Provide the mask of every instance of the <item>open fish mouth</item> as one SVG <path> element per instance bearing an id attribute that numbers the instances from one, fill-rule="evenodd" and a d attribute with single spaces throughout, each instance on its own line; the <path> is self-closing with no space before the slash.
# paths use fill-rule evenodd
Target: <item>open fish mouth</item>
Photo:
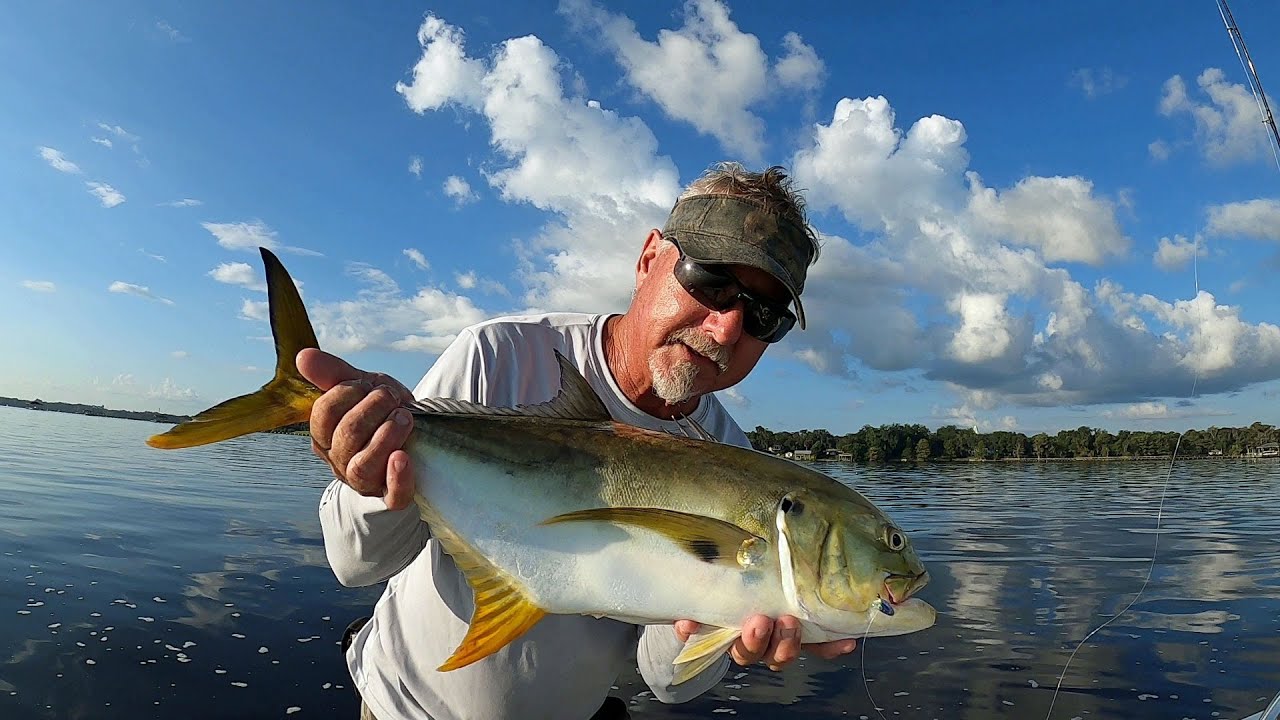
<path id="1" fill-rule="evenodd" d="M 884 581 L 882 591 L 882 599 L 895 606 L 904 602 L 926 585 L 930 579 L 929 575 L 926 571 L 915 575 L 891 574 L 887 575 Z"/>

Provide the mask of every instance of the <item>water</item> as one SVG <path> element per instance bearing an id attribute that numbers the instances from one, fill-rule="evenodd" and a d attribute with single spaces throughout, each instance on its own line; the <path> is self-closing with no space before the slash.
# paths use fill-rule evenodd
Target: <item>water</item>
<path id="1" fill-rule="evenodd" d="M 358 707 L 337 647 L 343 628 L 375 602 L 380 588 L 342 588 L 327 568 L 315 506 L 327 472 L 308 452 L 307 438 L 265 434 L 181 452 L 154 451 L 142 444 L 160 425 L 0 407 L 0 719 L 182 716 L 186 718 L 357 717 Z M 761 667 L 732 670 L 720 686 L 692 703 L 669 707 L 652 700 L 636 673 L 620 678 L 615 694 L 632 702 L 633 717 L 877 717 L 876 705 L 886 718 L 1044 718 L 1062 666 L 1080 638 L 1124 607 L 1143 583 L 1154 539 L 1154 520 L 1167 465 L 1151 462 L 883 466 L 816 465 L 867 493 L 909 531 L 934 580 L 921 594 L 941 612 L 937 626 L 917 635 L 870 640 L 836 663 L 804 657 L 778 674 Z M 1137 605 L 1087 642 L 1071 664 L 1053 718 L 1241 718 L 1260 709 L 1280 688 L 1280 515 L 1280 461 L 1179 461 L 1173 471 L 1154 576 Z"/>

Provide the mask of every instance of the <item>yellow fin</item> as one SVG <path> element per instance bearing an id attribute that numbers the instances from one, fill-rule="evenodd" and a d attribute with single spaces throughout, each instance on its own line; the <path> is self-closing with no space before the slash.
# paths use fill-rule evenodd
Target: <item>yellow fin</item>
<path id="1" fill-rule="evenodd" d="M 422 519 L 428 522 L 434 536 L 451 556 L 473 590 L 474 608 L 466 636 L 448 659 L 436 669 L 443 672 L 470 665 L 499 650 L 522 635 L 546 615 L 546 611 L 535 604 L 518 581 L 506 572 L 494 565 L 454 532 L 425 501 L 421 495 L 415 495 Z"/>
<path id="2" fill-rule="evenodd" d="M 710 626 L 702 626 L 699 631 L 690 637 L 680 654 L 673 660 L 676 667 L 672 685 L 678 685 L 696 676 L 718 661 L 741 634 L 741 629 Z"/>
<path id="3" fill-rule="evenodd" d="M 275 376 L 257 391 L 225 401 L 200 413 L 193 418 L 147 440 L 147 445 L 162 449 L 176 449 L 208 444 L 255 432 L 270 430 L 308 420 L 313 403 L 322 393 L 300 375 L 294 360 L 301 349 L 319 347 L 315 334 L 293 280 L 275 255 L 265 248 L 260 248 L 266 270 L 271 324 L 277 357 Z"/>
<path id="4" fill-rule="evenodd" d="M 576 511 L 555 516 L 543 522 L 544 525 L 568 522 L 608 522 L 645 528 L 662 534 L 679 544 L 684 549 L 705 562 L 722 564 L 737 568 L 749 565 L 749 558 L 759 555 L 758 543 L 764 543 L 762 539 L 734 524 L 714 518 L 660 508 L 622 507 L 605 507 Z"/>

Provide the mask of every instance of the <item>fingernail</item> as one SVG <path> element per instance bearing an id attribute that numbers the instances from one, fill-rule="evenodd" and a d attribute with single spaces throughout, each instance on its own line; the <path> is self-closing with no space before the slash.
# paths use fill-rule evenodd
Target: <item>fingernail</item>
<path id="1" fill-rule="evenodd" d="M 845 643 L 842 649 L 842 653 L 848 653 L 853 651 L 856 647 L 856 642 L 850 641 Z"/>
<path id="2" fill-rule="evenodd" d="M 393 472 L 399 473 L 404 471 L 405 467 L 405 459 L 399 456 L 397 456 L 392 458 L 390 462 Z"/>
<path id="3" fill-rule="evenodd" d="M 786 640 L 796 637 L 796 630 L 793 628 L 784 628 L 780 631 L 779 635 L 781 639 Z"/>
<path id="4" fill-rule="evenodd" d="M 762 639 L 768 636 L 769 632 L 769 628 L 760 627 L 754 628 L 753 634 L 756 639 Z"/>
<path id="5" fill-rule="evenodd" d="M 398 408 L 392 412 L 392 419 L 395 424 L 403 427 L 409 425 L 411 420 L 410 414 L 408 410 L 404 408 Z"/>

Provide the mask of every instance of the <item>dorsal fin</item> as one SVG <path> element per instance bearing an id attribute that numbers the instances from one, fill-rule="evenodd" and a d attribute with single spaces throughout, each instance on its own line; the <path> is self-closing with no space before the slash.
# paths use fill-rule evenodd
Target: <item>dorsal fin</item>
<path id="1" fill-rule="evenodd" d="M 602 401 L 578 369 L 558 350 L 554 350 L 561 373 L 560 389 L 556 397 L 546 403 L 508 407 L 492 407 L 476 403 L 448 398 L 430 398 L 416 401 L 409 406 L 413 411 L 426 414 L 510 416 L 551 418 L 587 421 L 607 421 L 612 418 Z"/>

